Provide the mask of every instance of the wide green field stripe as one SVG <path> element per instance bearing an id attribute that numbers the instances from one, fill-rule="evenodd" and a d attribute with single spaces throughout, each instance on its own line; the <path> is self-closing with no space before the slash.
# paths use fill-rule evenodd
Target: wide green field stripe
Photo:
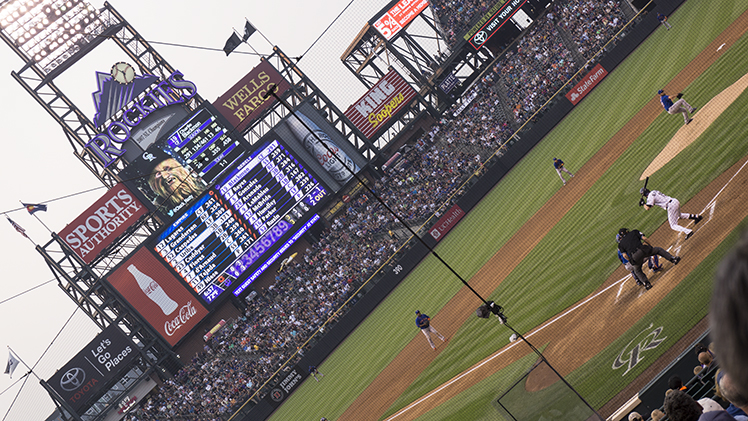
<path id="1" fill-rule="evenodd" d="M 611 399 L 617 392 L 627 385 L 699 321 L 707 314 L 715 267 L 724 255 L 734 244 L 748 222 L 744 220 L 741 227 L 735 230 L 691 273 L 647 314 L 623 335 L 599 354 L 569 375 L 567 379 L 593 407 L 598 408 Z M 463 419 L 487 421 L 504 421 L 492 404 L 517 378 L 537 360 L 532 353 L 521 360 L 489 377 L 461 393 L 439 407 L 420 417 L 418 421 L 452 420 Z M 656 327 L 663 327 L 659 339 L 666 338 L 660 346 L 639 354 L 642 360 L 624 375 L 628 366 L 614 370 L 613 363 L 625 347 L 628 352 Z M 543 392 L 526 394 L 524 403 L 537 402 L 535 398 Z M 638 338 L 631 346 L 627 346 L 638 334 Z M 561 386 L 561 382 L 557 382 L 553 387 Z M 630 361 L 625 355 L 622 360 Z"/>
<path id="2" fill-rule="evenodd" d="M 650 234 L 666 220 L 665 213 L 658 209 L 645 212 L 636 206 L 639 185 L 638 176 L 649 163 L 640 157 L 654 157 L 665 145 L 674 132 L 667 123 L 673 116 L 662 114 L 652 125 L 570 211 L 567 215 L 504 281 L 491 298 L 505 306 L 512 323 L 520 332 L 531 329 L 590 293 L 619 266 L 613 239 L 620 226 L 636 227 Z M 748 144 L 736 140 L 748 137 L 748 121 L 743 110 L 748 109 L 748 93 L 744 93 L 695 143 L 681 153 L 653 177 L 652 185 L 678 197 L 684 202 L 748 152 Z M 392 413 L 481 359 L 497 348 L 507 343 L 507 335 L 501 335 L 502 328 L 498 326 L 487 327 L 479 320 L 469 320 L 451 341 L 449 347 L 419 378 L 388 412 Z M 732 49 L 697 80 L 693 85 L 714 84 L 713 96 L 741 75 L 734 68 L 748 65 L 748 36 L 744 36 Z M 494 338 L 499 335 L 499 343 L 479 340 L 475 338 Z"/>
<path id="3" fill-rule="evenodd" d="M 614 235 L 621 226 L 636 227 L 650 234 L 667 219 L 663 211 L 655 209 L 646 213 L 636 206 L 640 186 L 639 175 L 670 139 L 682 122 L 663 112 L 655 121 L 532 252 L 504 281 L 491 298 L 506 307 L 508 316 L 518 330 L 527 331 L 581 299 L 595 289 L 619 264 L 615 254 Z M 683 203 L 748 152 L 748 144 L 734 141 L 748 136 L 748 121 L 743 115 L 748 106 L 748 94 L 744 94 L 693 144 L 655 174 L 651 182 L 653 186 L 681 199 Z M 411 386 L 386 413 L 391 414 L 507 343 L 506 330 L 498 326 L 487 326 L 479 320 L 469 320 L 450 342 L 450 346 Z M 744 36 L 734 47 L 689 87 L 714 96 L 742 76 L 748 65 L 748 37 Z M 484 338 L 497 338 L 501 338 L 498 343 Z"/>
<path id="4" fill-rule="evenodd" d="M 437 252 L 450 262 L 466 279 L 472 276 L 525 221 L 551 197 L 561 184 L 551 166 L 551 158 L 556 155 L 565 159 L 573 170 L 590 157 L 632 116 L 652 97 L 651 86 L 639 87 L 632 80 L 641 81 L 641 75 L 634 77 L 623 73 L 651 64 L 658 50 L 670 49 L 670 41 L 663 38 L 665 31 L 658 31 L 589 96 L 552 134 L 532 151 L 437 248 Z M 275 413 L 272 419 L 301 419 L 319 411 L 331 419 L 339 416 L 372 380 L 418 332 L 413 324 L 413 309 L 433 313 L 443 306 L 460 287 L 459 283 L 430 258 L 420 265 L 320 368 L 325 374 L 331 373 L 321 383 L 307 382 Z M 710 3 L 707 9 L 718 16 L 705 32 L 711 38 L 701 41 L 704 31 L 693 42 L 703 47 L 740 14 L 735 2 L 723 0 Z M 675 76 L 680 68 L 669 65 L 655 67 L 663 83 Z M 688 7 L 705 9 L 696 2 L 688 2 L 674 16 L 678 16 Z M 553 257 L 564 249 L 558 247 L 547 247 L 548 257 Z M 605 253 L 603 259 L 609 259 L 610 271 L 614 268 L 614 255 Z M 554 277 L 535 280 L 545 284 L 553 283 Z M 690 48 L 682 52 L 684 60 L 689 61 Z M 702 21 L 692 22 L 692 28 L 701 27 Z M 584 230 L 590 228 L 580 223 L 577 228 Z M 600 251 L 591 249 L 586 252 L 590 254 Z M 684 48 L 673 44 L 672 49 Z M 539 266 L 549 262 L 535 262 Z"/>

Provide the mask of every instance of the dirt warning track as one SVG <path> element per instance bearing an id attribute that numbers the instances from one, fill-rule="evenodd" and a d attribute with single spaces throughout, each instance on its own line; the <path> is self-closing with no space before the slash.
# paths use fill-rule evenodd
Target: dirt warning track
<path id="1" fill-rule="evenodd" d="M 497 281 L 505 278 L 637 138 L 663 111 L 658 99 L 654 97 L 576 173 L 574 178 L 531 217 L 518 231 L 469 282 L 478 293 L 484 296 L 489 295 L 498 285 Z M 419 334 L 407 345 L 346 410 L 339 419 L 353 421 L 378 420 L 383 414 L 433 360 L 439 352 L 423 353 L 423 339 Z M 652 281 L 656 286 L 642 299 L 636 300 L 639 314 L 649 305 L 653 306 L 697 265 L 704 258 L 692 253 L 691 248 L 708 252 L 719 244 L 720 232 L 727 232 L 737 226 L 724 218 L 700 223 L 699 231 L 683 249 L 684 261 Z M 709 45 L 664 88 L 666 92 L 681 92 L 710 66 L 742 36 L 748 28 L 748 12 L 745 12 Z M 482 366 L 486 371 L 465 371 L 476 374 L 460 376 L 426 395 L 414 404 L 388 419 L 412 420 L 432 409 L 502 367 L 487 363 Z M 467 288 L 462 288 L 434 317 L 442 334 L 452 337 L 480 302 Z M 544 353 L 560 365 L 556 368 L 565 375 L 588 359 L 582 356 L 569 359 L 570 354 L 564 351 L 569 345 L 559 333 L 563 323 L 559 322 L 542 329 L 543 334 L 551 339 L 544 340 L 537 336 L 534 342 L 551 342 Z M 732 174 L 728 171 L 712 183 L 686 205 L 690 209 L 705 207 L 717 193 L 710 190 L 736 173 L 736 168 L 731 168 Z M 574 319 L 574 323 L 593 323 L 604 318 L 605 314 L 595 314 L 605 306 L 597 305 L 575 312 L 564 320 Z M 500 364 L 504 366 L 526 354 L 526 349 L 511 345 L 500 352 L 508 352 Z M 673 244 L 674 233 L 666 227 L 657 231 L 651 238 L 655 244 Z M 621 324 L 615 331 L 616 337 L 630 327 L 636 321 L 619 315 L 605 327 L 611 331 L 611 324 Z M 601 289 L 605 289 L 625 276 L 625 270 L 615 272 Z M 748 179 L 742 177 L 734 183 L 742 186 L 735 194 L 748 193 Z M 725 200 L 725 205 L 732 204 L 739 208 L 748 197 L 739 196 L 739 200 Z M 617 299 L 633 301 L 638 291 L 629 288 L 626 296 Z M 538 388 L 543 386 L 542 378 L 532 378 Z M 615 338 L 603 339 L 599 342 L 607 344 Z M 720 212 L 721 207 L 713 206 L 713 212 Z M 738 211 L 731 215 L 738 219 Z"/>

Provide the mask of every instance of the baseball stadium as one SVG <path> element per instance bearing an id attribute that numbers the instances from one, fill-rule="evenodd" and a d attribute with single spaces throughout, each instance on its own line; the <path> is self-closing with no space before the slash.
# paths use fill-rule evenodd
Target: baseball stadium
<path id="1" fill-rule="evenodd" d="M 483 297 L 503 306 L 508 323 L 530 341 L 581 396 L 603 417 L 610 417 L 684 352 L 692 365 L 699 365 L 689 348 L 705 331 L 715 267 L 744 229 L 746 164 L 745 80 L 747 4 L 733 1 L 700 2 L 686 1 L 671 14 L 672 29 L 658 28 L 498 182 L 434 250 Z M 559 406 L 580 407 L 576 398 L 550 369 L 536 369 L 540 358 L 524 343 L 510 341 L 511 331 L 497 320 L 475 317 L 481 302 L 435 257 L 427 256 L 318 369 L 326 375 L 320 382 L 307 381 L 269 418 L 276 421 L 325 418 L 332 420 L 509 420 L 592 419 L 590 413 L 552 412 Z M 648 291 L 637 286 L 616 257 L 614 237 L 621 226 L 642 231 L 656 244 L 683 258 L 676 267 L 665 261 L 663 271 L 649 277 L 655 287 Z M 670 229 L 665 213 L 636 206 L 644 178 L 650 176 L 649 187 L 677 196 L 687 211 L 705 215 L 691 239 Z M 697 111 L 690 125 L 662 111 L 657 91 L 682 92 Z M 432 351 L 413 323 L 415 309 L 424 310 L 447 340 Z M 550 166 L 553 156 L 564 159 L 575 176 L 563 186 Z M 661 405 L 666 388 L 655 391 Z M 512 417 L 497 406 L 512 408 Z"/>
<path id="2" fill-rule="evenodd" d="M 113 149 L 111 142 L 95 149 L 123 111 L 98 109 L 91 133 L 98 135 L 75 146 L 77 156 L 112 190 L 125 189 L 143 204 L 142 217 L 105 248 L 76 258 L 63 232 L 38 248 L 65 291 L 103 331 L 119 325 L 123 345 L 134 344 L 141 352 L 128 356 L 129 384 L 121 372 L 102 381 L 101 390 L 64 389 L 85 397 L 71 406 L 63 393 L 57 404 L 60 419 L 144 421 L 143 420 L 274 421 L 614 420 L 652 419 L 653 410 L 668 411 L 663 404 L 674 375 L 693 399 L 710 398 L 726 409 L 730 403 L 714 387 L 720 359 L 702 360 L 702 354 L 714 355 L 709 320 L 716 270 L 744 234 L 748 215 L 748 2 L 744 0 L 393 0 L 371 19 L 340 59 L 370 91 L 343 113 L 277 48 L 242 83 L 272 80 L 251 119 L 233 121 L 222 107 L 241 96 L 230 90 L 212 104 L 201 104 L 196 85 L 167 65 L 168 72 L 145 72 L 146 65 L 112 67 L 112 83 L 135 87 L 162 77 L 188 110 L 176 120 L 211 114 L 213 119 L 242 136 L 218 156 L 224 158 L 246 146 L 248 157 L 281 149 L 321 186 L 312 193 L 329 197 L 293 208 L 300 212 L 278 217 L 282 229 L 267 247 L 238 271 L 237 262 L 211 283 L 234 289 L 199 291 L 162 249 L 193 209 L 205 203 L 228 209 L 237 199 L 221 195 L 242 175 L 239 155 L 225 166 L 234 178 L 208 177 L 212 163 L 204 167 L 198 186 L 169 205 L 169 184 L 193 181 L 188 170 L 203 168 L 203 158 L 184 160 L 179 149 L 166 147 L 162 136 L 137 154 Z M 379 15 L 419 6 L 396 33 Z M 373 109 L 377 93 L 404 90 L 357 123 L 355 110 Z M 198 303 L 185 318 L 161 320 L 183 304 L 177 296 Z M 643 257 L 627 247 L 630 235 L 655 249 Z M 438 41 L 418 37 L 418 27 L 436 28 Z M 159 168 L 166 161 L 186 174 L 182 179 Z M 120 396 L 102 405 L 104 395 L 123 385 Z M 331 171 L 334 156 L 351 174 Z M 133 290 L 122 285 L 133 276 L 140 286 Z M 243 42 L 256 31 L 247 20 Z M 51 81 L 61 69 L 42 69 Z M 57 391 L 56 372 L 45 388 Z M 166 186 L 160 194 L 153 186 L 159 179 Z M 438 45 L 438 54 L 418 52 Z M 69 266 L 51 252 L 68 256 Z M 227 57 L 239 44 L 224 47 Z M 387 62 L 386 72 L 371 64 Z"/>

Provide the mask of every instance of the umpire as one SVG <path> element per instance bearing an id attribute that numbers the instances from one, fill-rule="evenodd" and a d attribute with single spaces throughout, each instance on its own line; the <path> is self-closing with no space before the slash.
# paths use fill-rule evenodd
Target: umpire
<path id="1" fill-rule="evenodd" d="M 648 242 L 646 237 L 638 230 L 629 231 L 626 227 L 619 230 L 620 240 L 618 246 L 619 250 L 627 256 L 634 269 L 635 274 L 644 284 L 648 291 L 652 286 L 647 277 L 642 270 L 642 266 L 649 256 L 658 255 L 677 265 L 681 259 L 679 256 L 673 256 L 661 247 L 654 247 Z"/>

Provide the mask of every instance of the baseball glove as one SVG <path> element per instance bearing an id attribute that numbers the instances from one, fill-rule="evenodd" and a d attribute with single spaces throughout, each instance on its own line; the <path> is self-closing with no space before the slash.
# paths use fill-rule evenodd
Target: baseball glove
<path id="1" fill-rule="evenodd" d="M 681 93 L 679 93 L 675 96 L 679 99 L 681 99 L 683 96 L 683 94 Z"/>
<path id="2" fill-rule="evenodd" d="M 640 196 L 639 205 L 640 207 L 645 205 L 646 203 L 646 199 L 643 195 L 641 198 Z"/>

